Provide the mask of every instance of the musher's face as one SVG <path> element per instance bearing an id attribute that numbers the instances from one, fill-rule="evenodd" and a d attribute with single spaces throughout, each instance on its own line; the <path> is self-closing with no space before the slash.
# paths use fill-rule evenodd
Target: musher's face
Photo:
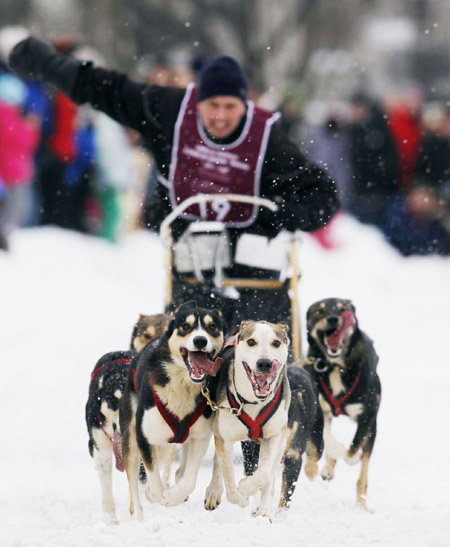
<path id="1" fill-rule="evenodd" d="M 237 97 L 231 96 L 214 96 L 198 103 L 197 108 L 200 114 L 203 125 L 207 132 L 213 137 L 219 139 L 226 138 L 233 133 L 238 126 L 242 118 L 246 111 L 246 106 L 244 102 Z"/>

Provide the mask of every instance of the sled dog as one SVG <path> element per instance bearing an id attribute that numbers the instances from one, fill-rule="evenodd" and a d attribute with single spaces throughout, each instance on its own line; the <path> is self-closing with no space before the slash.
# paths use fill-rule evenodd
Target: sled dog
<path id="1" fill-rule="evenodd" d="M 201 392 L 202 384 L 208 375 L 216 375 L 221 362 L 218 354 L 223 345 L 224 327 L 221 312 L 198 308 L 195 302 L 189 302 L 182 305 L 176 310 L 165 334 L 146 346 L 132 362 L 121 401 L 119 418 L 122 437 L 122 455 L 130 490 L 130 514 L 142 521 L 143 515 L 138 489 L 139 463 L 143 461 L 147 475 L 146 496 L 149 501 L 171 506 L 182 503 L 194 489 L 200 464 L 208 446 L 211 435 L 212 412 Z M 161 479 L 160 470 L 173 443 L 183 443 L 182 460 L 173 486 L 165 489 Z"/>
<path id="2" fill-rule="evenodd" d="M 305 368 L 314 380 L 319 391 L 319 401 L 324 413 L 324 434 L 326 463 L 320 475 L 326 480 L 332 480 L 337 459 L 342 457 L 349 465 L 361 461 L 361 470 L 357 485 L 357 505 L 366 509 L 367 482 L 368 465 L 376 437 L 376 420 L 381 398 L 381 386 L 376 370 L 378 358 L 371 340 L 359 327 L 354 306 L 349 300 L 329 298 L 315 303 L 307 311 L 307 334 L 309 347 Z M 346 415 L 356 421 L 358 427 L 348 450 L 331 435 L 331 420 L 341 415 Z"/>
<path id="3" fill-rule="evenodd" d="M 116 521 L 115 505 L 112 490 L 112 456 L 115 456 L 116 468 L 120 471 L 124 471 L 120 450 L 119 415 L 119 404 L 122 397 L 129 368 L 132 360 L 138 351 L 155 338 L 162 336 L 168 325 L 169 316 L 163 314 L 149 315 L 141 314 L 133 329 L 130 347 L 129 351 L 118 351 L 107 353 L 100 358 L 93 369 L 89 386 L 89 393 L 85 411 L 85 416 L 89 438 L 88 444 L 90 455 L 93 457 L 100 481 L 102 497 L 102 508 L 107 520 Z"/>

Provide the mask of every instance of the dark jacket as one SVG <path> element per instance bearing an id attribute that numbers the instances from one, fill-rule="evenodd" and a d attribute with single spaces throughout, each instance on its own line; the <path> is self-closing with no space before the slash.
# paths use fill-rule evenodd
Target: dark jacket
<path id="1" fill-rule="evenodd" d="M 21 75 L 47 81 L 79 104 L 89 103 L 95 108 L 104 112 L 122 124 L 134 129 L 141 134 L 147 147 L 151 151 L 159 171 L 164 177 L 168 176 L 171 157 L 174 128 L 185 90 L 176 88 L 134 83 L 124 74 L 96 67 L 89 62 L 85 62 L 57 53 L 51 45 L 36 38 L 30 37 L 16 45 L 10 56 L 10 66 Z M 274 125 L 271 130 L 261 176 L 260 195 L 279 202 L 280 210 L 276 215 L 261 208 L 255 223 L 245 231 L 259 233 L 272 237 L 282 228 L 293 230 L 314 231 L 325 225 L 337 210 L 339 206 L 334 182 L 320 169 L 303 156 L 296 145 L 291 142 L 278 126 Z M 171 210 L 167 189 L 160 184 L 154 200 L 159 217 L 153 223 L 158 224 Z M 179 233 L 185 224 L 182 220 L 174 231 Z"/>

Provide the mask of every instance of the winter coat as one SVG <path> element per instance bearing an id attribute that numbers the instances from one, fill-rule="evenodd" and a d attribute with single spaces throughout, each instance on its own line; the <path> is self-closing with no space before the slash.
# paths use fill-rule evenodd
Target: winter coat
<path id="1" fill-rule="evenodd" d="M 95 108 L 102 111 L 121 123 L 141 133 L 146 145 L 153 154 L 159 172 L 167 179 L 170 166 L 175 125 L 185 91 L 181 89 L 136 83 L 123 74 L 101 68 L 94 67 L 91 63 L 58 54 L 51 45 L 31 36 L 17 45 L 10 55 L 10 66 L 19 73 L 49 82 L 77 103 L 89 103 Z M 334 182 L 322 170 L 307 160 L 276 124 L 271 129 L 261 175 L 260 195 L 278 202 L 280 211 L 274 214 L 261 209 L 253 226 L 245 229 L 273 237 L 280 229 L 312 231 L 319 229 L 328 222 L 339 206 Z M 171 208 L 167 190 L 160 185 L 157 197 L 158 223 L 170 212 Z M 187 222 L 180 221 L 174 232 L 179 234 Z"/>
<path id="2" fill-rule="evenodd" d="M 18 106 L 0 103 L 0 176 L 7 187 L 31 183 L 34 172 L 34 155 L 39 143 L 40 130 L 38 124 L 27 120 L 22 114 L 21 110 Z"/>

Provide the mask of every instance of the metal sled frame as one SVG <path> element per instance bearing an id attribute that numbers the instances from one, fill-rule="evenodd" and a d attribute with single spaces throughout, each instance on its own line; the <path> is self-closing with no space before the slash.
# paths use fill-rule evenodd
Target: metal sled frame
<path id="1" fill-rule="evenodd" d="M 188 198 L 177 206 L 172 211 L 163 221 L 160 228 L 160 234 L 164 242 L 166 250 L 165 266 L 166 270 L 166 282 L 165 301 L 166 307 L 170 305 L 172 300 L 173 242 L 171 224 L 177 218 L 187 209 L 195 204 L 224 200 L 236 202 L 248 203 L 264 207 L 274 212 L 278 211 L 278 206 L 270 200 L 261 197 L 232 194 L 203 194 Z M 296 234 L 292 231 L 290 245 L 289 260 L 291 272 L 290 283 L 291 327 L 292 349 L 295 364 L 299 363 L 301 359 L 301 335 L 298 299 L 298 284 L 300 277 L 297 262 L 297 255 Z M 274 289 L 281 288 L 284 284 L 283 280 L 266 279 L 226 278 L 221 281 L 222 287 L 227 287 L 255 289 Z M 194 285 L 198 283 L 198 279 L 186 277 L 186 281 Z"/>

